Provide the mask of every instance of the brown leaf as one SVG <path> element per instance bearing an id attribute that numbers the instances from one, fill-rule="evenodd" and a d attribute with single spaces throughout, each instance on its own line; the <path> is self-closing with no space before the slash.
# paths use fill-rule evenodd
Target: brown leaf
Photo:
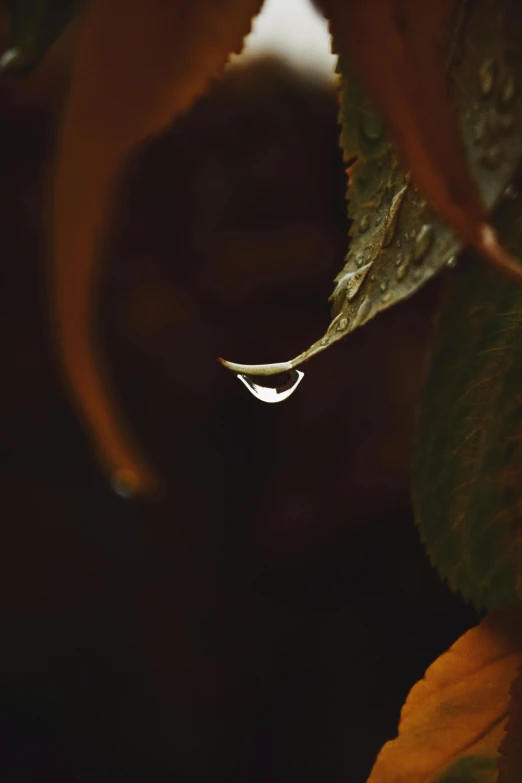
<path id="1" fill-rule="evenodd" d="M 203 92 L 209 79 L 217 74 L 231 51 L 239 51 L 254 15 L 260 10 L 261 0 L 89 0 L 75 47 L 70 89 L 62 125 L 54 189 L 52 295 L 55 300 L 56 326 L 61 357 L 76 403 L 89 426 L 102 462 L 124 491 L 146 491 L 152 489 L 156 481 L 117 414 L 108 379 L 94 339 L 93 311 L 99 260 L 118 181 L 125 160 L 138 143 L 164 128 L 171 120 L 189 108 L 196 97 Z"/>
<path id="2" fill-rule="evenodd" d="M 412 688 L 401 712 L 398 737 L 384 745 L 378 756 L 367 783 L 432 783 L 448 768 L 465 759 L 495 759 L 503 734 L 508 711 L 510 685 L 522 660 L 522 608 L 514 607 L 490 614 L 477 626 L 466 633 L 445 653 L 429 667 L 423 679 Z"/>

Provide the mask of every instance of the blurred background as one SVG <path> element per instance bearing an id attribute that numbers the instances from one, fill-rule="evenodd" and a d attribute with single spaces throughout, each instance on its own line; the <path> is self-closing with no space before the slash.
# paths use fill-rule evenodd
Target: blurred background
<path id="1" fill-rule="evenodd" d="M 410 688 L 432 661 L 478 618 L 442 584 L 426 559 L 415 528 L 409 500 L 409 455 L 431 321 L 440 289 L 440 279 L 308 364 L 303 382 L 289 401 L 273 406 L 259 403 L 215 357 L 251 363 L 290 359 L 321 335 L 329 322 L 328 297 L 346 251 L 345 173 L 339 148 L 335 86 L 325 24 L 305 2 L 278 0 L 277 15 L 260 19 L 246 50 L 187 116 L 135 155 L 123 180 L 106 255 L 99 313 L 100 332 L 125 412 L 142 447 L 162 479 L 164 491 L 155 501 L 125 500 L 113 493 L 67 396 L 52 345 L 45 265 L 50 169 L 72 42 L 66 37 L 31 77 L 0 79 L 0 233 L 2 240 L 0 303 L 0 623 L 0 777 L 3 782 L 159 783 L 190 780 L 271 783 L 296 780 L 364 783 L 382 743 L 395 736 L 400 709 Z M 305 21 L 284 26 L 301 9 Z"/>

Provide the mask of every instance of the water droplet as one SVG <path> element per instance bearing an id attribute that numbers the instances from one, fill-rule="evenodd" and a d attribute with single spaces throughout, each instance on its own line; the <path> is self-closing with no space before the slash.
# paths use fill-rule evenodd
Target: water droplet
<path id="1" fill-rule="evenodd" d="M 433 241 L 434 232 L 432 226 L 428 224 L 424 224 L 419 231 L 415 241 L 413 256 L 413 260 L 418 263 L 422 261 L 426 254 L 429 250 Z"/>
<path id="2" fill-rule="evenodd" d="M 479 89 L 482 96 L 487 97 L 492 93 L 495 86 L 497 68 L 495 60 L 492 58 L 486 58 L 480 67 L 478 76 L 479 80 Z"/>
<path id="3" fill-rule="evenodd" d="M 359 232 L 361 233 L 365 233 L 368 229 L 370 224 L 368 215 L 364 215 L 359 224 Z"/>
<path id="4" fill-rule="evenodd" d="M 506 200 L 513 201 L 518 197 L 519 193 L 518 189 L 514 184 L 510 183 L 506 187 L 503 193 L 503 196 Z"/>
<path id="5" fill-rule="evenodd" d="M 5 51 L 0 58 L 0 73 L 8 69 L 14 65 L 16 68 L 17 61 L 20 60 L 23 62 L 23 56 L 22 56 L 19 48 L 10 48 Z"/>
<path id="6" fill-rule="evenodd" d="M 304 372 L 294 369 L 288 373 L 289 377 L 286 383 L 277 387 L 264 386 L 253 381 L 251 376 L 240 374 L 237 375 L 238 378 L 257 399 L 267 403 L 274 403 L 283 401 L 292 395 L 304 376 Z"/>
<path id="7" fill-rule="evenodd" d="M 396 271 L 396 276 L 398 281 L 402 281 L 403 277 L 404 278 L 407 271 L 407 265 L 402 265 L 404 266 L 399 266 Z"/>
<path id="8" fill-rule="evenodd" d="M 384 124 L 380 117 L 370 112 L 362 112 L 360 116 L 360 127 L 365 137 L 370 141 L 376 141 L 380 139 L 384 131 Z"/>
<path id="9" fill-rule="evenodd" d="M 384 236 L 382 243 L 383 247 L 386 247 L 390 245 L 394 238 L 399 214 L 402 203 L 408 187 L 406 184 L 394 197 L 392 200 L 389 211 L 387 216 L 386 225 Z"/>
<path id="10" fill-rule="evenodd" d="M 383 294 L 386 290 L 388 285 L 387 281 L 382 281 L 380 285 L 380 289 Z"/>
<path id="11" fill-rule="evenodd" d="M 455 268 L 457 264 L 457 260 L 456 256 L 452 256 L 448 261 L 446 266 L 452 269 Z"/>
<path id="12" fill-rule="evenodd" d="M 349 321 L 345 318 L 341 318 L 337 327 L 337 331 L 342 331 L 346 329 L 348 322 Z"/>
<path id="13" fill-rule="evenodd" d="M 372 307 L 372 303 L 368 297 L 365 297 L 361 302 L 357 315 L 352 324 L 352 328 L 354 329 L 359 326 L 364 321 L 369 317 Z"/>
<path id="14" fill-rule="evenodd" d="M 503 160 L 505 155 L 504 150 L 499 144 L 494 146 L 491 146 L 484 150 L 480 158 L 482 165 L 490 169 L 497 169 Z"/>
<path id="15" fill-rule="evenodd" d="M 345 273 L 340 277 L 333 295 L 336 301 L 337 301 L 341 291 L 344 291 L 345 298 L 346 298 L 350 301 L 355 297 L 371 266 L 371 264 L 367 264 L 356 271 Z"/>
<path id="16" fill-rule="evenodd" d="M 482 116 L 477 119 L 474 128 L 474 142 L 478 147 L 483 143 L 486 137 L 488 129 L 486 117 Z"/>
<path id="17" fill-rule="evenodd" d="M 513 101 L 516 91 L 516 84 L 514 72 L 511 68 L 505 67 L 501 73 L 498 94 L 499 102 L 503 105 L 507 106 Z"/>
<path id="18" fill-rule="evenodd" d="M 395 264 L 397 267 L 401 265 L 403 260 L 403 256 L 402 253 L 398 253 L 396 256 L 395 260 Z"/>
<path id="19" fill-rule="evenodd" d="M 134 497 L 137 491 L 138 482 L 136 476 L 133 471 L 123 469 L 117 471 L 112 477 L 111 484 L 113 491 L 120 497 L 124 499 L 130 499 Z"/>

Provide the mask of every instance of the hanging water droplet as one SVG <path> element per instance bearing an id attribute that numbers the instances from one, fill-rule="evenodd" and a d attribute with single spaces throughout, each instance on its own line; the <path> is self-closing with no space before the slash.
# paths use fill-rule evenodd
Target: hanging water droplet
<path id="1" fill-rule="evenodd" d="M 339 322 L 337 327 L 337 331 L 342 331 L 346 329 L 348 322 L 349 321 L 345 318 L 342 318 Z"/>
<path id="2" fill-rule="evenodd" d="M 277 387 L 264 386 L 253 381 L 252 377 L 238 373 L 237 377 L 256 398 L 267 403 L 274 403 L 283 401 L 292 395 L 304 376 L 304 372 L 294 369 L 288 373 L 289 377 L 287 382 Z"/>
<path id="3" fill-rule="evenodd" d="M 415 241 L 413 256 L 413 260 L 418 263 L 423 260 L 429 249 L 433 241 L 433 227 L 428 224 L 424 224 L 419 231 Z"/>
<path id="4" fill-rule="evenodd" d="M 368 215 L 364 215 L 359 224 L 359 231 L 360 233 L 364 233 L 368 230 L 369 226 L 369 219 Z"/>
<path id="5" fill-rule="evenodd" d="M 452 269 L 456 267 L 457 261 L 457 260 L 456 256 L 452 256 L 448 261 L 447 263 L 447 267 Z"/>
<path id="6" fill-rule="evenodd" d="M 406 273 L 407 269 L 407 265 L 402 265 L 397 268 L 396 272 L 396 276 L 398 281 L 402 281 Z"/>
<path id="7" fill-rule="evenodd" d="M 512 201 L 516 200 L 519 194 L 519 192 L 517 188 L 514 184 L 510 183 L 506 187 L 503 193 L 503 197 L 507 200 Z"/>
<path id="8" fill-rule="evenodd" d="M 493 58 L 489 58 L 483 61 L 480 67 L 478 76 L 479 82 L 479 89 L 482 96 L 487 97 L 491 94 L 494 88 L 496 79 L 496 73 L 497 69 L 495 60 Z"/>
<path id="9" fill-rule="evenodd" d="M 130 499 L 134 497 L 136 493 L 138 483 L 135 475 L 133 471 L 123 469 L 118 471 L 112 476 L 111 483 L 113 491 L 120 497 L 126 499 Z"/>

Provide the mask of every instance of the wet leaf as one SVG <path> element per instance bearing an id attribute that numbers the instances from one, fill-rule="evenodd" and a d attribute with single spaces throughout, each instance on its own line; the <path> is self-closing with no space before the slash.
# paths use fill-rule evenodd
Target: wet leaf
<path id="1" fill-rule="evenodd" d="M 348 191 L 349 215 L 353 220 L 349 251 L 332 296 L 334 319 L 325 335 L 306 351 L 288 362 L 252 366 L 226 362 L 226 366 L 237 372 L 267 375 L 295 368 L 397 302 L 409 296 L 444 267 L 461 249 L 461 242 L 448 226 L 459 227 L 441 202 L 451 201 L 450 189 L 476 228 L 483 219 L 481 202 L 490 210 L 496 203 L 513 174 L 522 154 L 522 102 L 517 91 L 522 77 L 522 5 L 516 0 L 456 2 L 444 46 L 453 104 L 456 110 L 464 149 L 462 156 L 445 101 L 443 85 L 433 60 L 417 68 L 422 85 L 422 117 L 413 130 L 422 135 L 429 150 L 406 153 L 406 148 L 417 143 L 407 132 L 415 124 L 403 105 L 401 119 L 407 128 L 400 134 L 392 119 L 400 89 L 408 97 L 414 88 L 404 71 L 392 90 L 390 58 L 396 57 L 385 44 L 387 25 L 394 28 L 394 20 L 375 12 L 375 5 L 389 10 L 389 0 L 373 0 L 368 3 L 322 3 L 333 20 L 331 27 L 343 54 L 349 42 L 364 42 L 354 57 L 370 80 L 392 131 L 402 139 L 402 152 L 412 165 L 416 159 L 415 178 L 438 209 L 442 219 L 419 193 L 410 174 L 402 167 L 385 130 L 385 125 L 360 88 L 362 77 L 344 62 L 340 63 L 342 144 L 350 178 Z M 429 33 L 430 16 L 424 4 L 408 0 L 404 6 L 417 25 L 411 56 L 419 59 L 421 44 L 434 45 Z M 428 176 L 434 179 L 434 155 L 446 182 L 437 184 L 438 197 L 421 177 L 424 165 Z M 461 163 L 466 158 L 481 198 L 473 196 L 474 188 Z M 454 6 L 447 1 L 429 4 L 431 9 Z M 371 33 L 370 26 L 377 20 L 386 27 Z M 338 19 L 334 10 L 350 13 L 349 19 Z M 460 234 L 468 242 L 476 241 L 461 228 Z M 347 37 L 341 47 L 339 27 Z M 372 20 L 365 18 L 373 10 Z M 430 152 L 430 166 L 425 160 Z"/>
<path id="2" fill-rule="evenodd" d="M 0 62 L 0 73 L 23 74 L 35 67 L 43 59 L 49 48 L 60 35 L 77 11 L 81 0 L 8 0 L 10 31 Z"/>
<path id="3" fill-rule="evenodd" d="M 506 733 L 500 745 L 500 757 L 498 765 L 499 773 L 497 783 L 519 783 L 522 779 L 522 668 L 519 668 L 517 675 L 513 681 L 510 690 L 509 714 L 506 725 Z"/>
<path id="4" fill-rule="evenodd" d="M 397 738 L 385 744 L 379 754 L 367 783 L 493 783 L 493 773 L 508 711 L 510 685 L 522 660 L 522 609 L 516 607 L 491 614 L 464 635 L 429 667 L 423 679 L 412 688 L 401 711 Z"/>
<path id="5" fill-rule="evenodd" d="M 135 147 L 190 107 L 194 99 L 204 91 L 210 78 L 217 74 L 231 51 L 239 51 L 253 16 L 260 10 L 260 0 L 92 0 L 88 1 L 75 48 L 70 90 L 60 135 L 53 198 L 53 273 L 51 282 L 61 356 L 76 403 L 88 424 L 101 459 L 119 487 L 143 492 L 154 487 L 154 477 L 141 458 L 118 414 L 106 372 L 93 335 L 96 282 L 103 244 L 122 167 Z"/>
<path id="6" fill-rule="evenodd" d="M 413 458 L 413 496 L 419 531 L 431 561 L 450 585 L 478 607 L 492 609 L 522 601 L 522 531 L 520 511 L 522 507 L 522 403 L 522 291 L 472 259 L 462 260 L 454 272 L 454 286 L 443 309 L 434 334 L 431 363 L 421 409 Z M 521 198 L 503 202 L 496 223 L 503 239 L 513 250 L 522 250 L 522 223 Z"/>

